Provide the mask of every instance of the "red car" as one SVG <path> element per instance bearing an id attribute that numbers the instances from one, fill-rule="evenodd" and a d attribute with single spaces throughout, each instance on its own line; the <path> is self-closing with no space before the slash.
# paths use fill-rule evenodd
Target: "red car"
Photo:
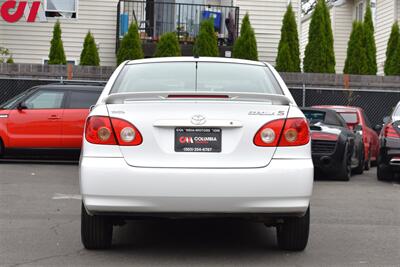
<path id="1" fill-rule="evenodd" d="M 73 85 L 45 85 L 32 88 L 8 101 L 0 106 L 0 156 L 5 157 L 10 157 L 21 156 L 26 157 L 47 156 L 78 157 L 80 152 L 82 141 L 84 125 L 87 116 L 89 112 L 90 107 L 95 104 L 102 91 L 103 87 L 99 86 Z"/>
<path id="2" fill-rule="evenodd" d="M 362 136 L 364 147 L 364 165 L 366 170 L 369 170 L 372 162 L 376 163 L 378 158 L 379 152 L 379 138 L 377 133 L 371 128 L 371 124 L 368 119 L 363 109 L 358 107 L 342 106 L 324 106 L 313 106 L 319 108 L 326 108 L 334 110 L 340 114 L 344 119 L 349 127 L 349 128 L 362 134 Z"/>

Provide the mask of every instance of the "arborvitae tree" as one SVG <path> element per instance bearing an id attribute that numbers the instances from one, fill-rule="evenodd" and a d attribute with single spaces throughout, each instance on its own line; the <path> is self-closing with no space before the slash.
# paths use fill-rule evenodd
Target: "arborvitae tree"
<path id="1" fill-rule="evenodd" d="M 83 65 L 92 66 L 99 66 L 100 64 L 100 59 L 97 46 L 94 38 L 90 31 L 89 31 L 86 36 L 84 41 L 83 48 L 83 49 L 80 56 L 80 65 L 85 66 Z"/>
<path id="2" fill-rule="evenodd" d="M 200 27 L 199 33 L 195 42 L 194 49 L 194 55 L 196 56 L 215 57 L 219 57 L 218 39 L 215 32 L 214 27 L 214 21 L 211 17 L 211 19 L 205 20 L 201 22 Z"/>
<path id="3" fill-rule="evenodd" d="M 358 74 L 360 75 L 368 73 L 367 56 L 366 49 L 364 42 L 364 34 L 363 29 L 364 27 L 362 22 L 353 22 L 353 26 L 351 35 L 348 44 L 347 53 L 347 57 L 345 62 L 345 66 L 343 72 L 346 74 Z"/>
<path id="4" fill-rule="evenodd" d="M 308 43 L 305 50 L 305 56 L 303 64 L 305 72 L 316 73 L 335 73 L 335 64 L 336 66 L 333 42 L 333 35 L 331 27 L 331 22 L 328 8 L 324 0 L 318 0 L 310 22 Z"/>
<path id="5" fill-rule="evenodd" d="M 67 62 L 64 50 L 63 43 L 61 36 L 62 32 L 61 30 L 61 26 L 59 21 L 57 21 L 54 26 L 53 33 L 53 37 L 51 41 L 51 45 L 49 55 L 49 59 L 48 64 L 60 64 L 65 65 Z"/>
<path id="6" fill-rule="evenodd" d="M 290 3 L 284 16 L 281 31 L 281 37 L 278 49 L 278 52 L 276 60 L 276 70 L 283 72 L 300 72 L 300 58 L 299 43 L 297 27 L 296 18 Z"/>
<path id="7" fill-rule="evenodd" d="M 399 26 L 397 22 L 395 22 L 392 27 L 391 34 L 388 42 L 386 54 L 386 59 L 384 67 L 384 71 L 385 75 L 400 75 L 400 70 L 399 66 L 400 58 L 399 60 L 400 52 L 400 37 Z"/>
<path id="8" fill-rule="evenodd" d="M 126 60 L 129 60 L 140 59 L 144 58 L 144 54 L 138 30 L 138 28 L 137 24 L 133 23 L 132 23 L 129 28 L 127 33 L 123 38 L 120 44 L 117 55 L 117 63 L 120 64 Z"/>
<path id="9" fill-rule="evenodd" d="M 292 57 L 291 56 L 289 47 L 287 43 L 283 43 L 279 48 L 279 51 L 276 64 L 276 68 L 278 71 L 287 72 L 296 72 L 293 68 L 294 65 L 292 61 Z"/>
<path id="10" fill-rule="evenodd" d="M 242 21 L 241 29 L 240 32 L 240 36 L 236 40 L 234 44 L 233 51 L 233 57 L 236 58 L 258 61 L 258 55 L 257 44 L 254 30 L 251 25 L 248 13 L 247 12 Z"/>
<path id="11" fill-rule="evenodd" d="M 157 45 L 156 51 L 154 56 L 157 57 L 170 57 L 181 56 L 181 51 L 178 39 L 176 33 L 172 32 L 165 34 L 161 36 L 159 43 Z"/>
<path id="12" fill-rule="evenodd" d="M 364 19 L 364 45 L 366 53 L 367 61 L 367 65 L 368 69 L 366 74 L 372 75 L 376 75 L 377 71 L 376 51 L 376 47 L 374 35 L 374 26 L 372 18 L 372 13 L 370 3 L 370 1 L 368 1 L 368 5 L 366 11 Z"/>

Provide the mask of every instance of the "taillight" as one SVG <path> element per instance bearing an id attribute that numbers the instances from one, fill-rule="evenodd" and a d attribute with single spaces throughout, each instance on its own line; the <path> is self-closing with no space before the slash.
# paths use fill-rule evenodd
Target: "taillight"
<path id="1" fill-rule="evenodd" d="M 400 136 L 395 129 L 396 128 L 394 128 L 392 123 L 388 124 L 384 127 L 384 128 L 383 132 L 385 137 L 398 138 L 400 138 Z"/>
<path id="2" fill-rule="evenodd" d="M 339 137 L 338 135 L 329 133 L 317 132 L 312 132 L 311 135 L 311 139 L 314 140 L 334 141 L 337 141 Z"/>
<path id="3" fill-rule="evenodd" d="M 104 116 L 93 116 L 87 119 L 85 134 L 85 137 L 87 141 L 94 144 L 109 145 L 132 146 L 140 145 L 142 142 L 142 137 L 140 133 L 135 126 L 128 122 L 124 120 L 115 118 L 111 118 Z"/>
<path id="4" fill-rule="evenodd" d="M 271 147 L 275 147 L 278 145 L 279 139 L 285 122 L 284 118 L 279 120 L 275 120 L 270 122 L 266 124 L 262 127 L 259 130 L 256 134 L 253 141 L 256 146 Z"/>
<path id="5" fill-rule="evenodd" d="M 88 119 L 86 125 L 85 136 L 87 141 L 94 144 L 113 145 L 117 145 L 116 141 L 111 123 L 110 119 L 109 117 L 101 116 L 94 116 L 89 118 Z"/>
<path id="6" fill-rule="evenodd" d="M 256 134 L 253 141 L 256 146 L 270 147 L 283 146 L 299 146 L 304 145 L 308 143 L 310 138 L 310 134 L 308 125 L 305 119 L 301 118 L 291 118 L 287 119 L 281 119 L 272 121 L 262 126 Z"/>
<path id="7" fill-rule="evenodd" d="M 115 118 L 111 118 L 111 120 L 118 142 L 119 146 L 136 146 L 141 144 L 142 142 L 142 136 L 138 129 L 135 126 L 128 122 L 124 120 Z"/>

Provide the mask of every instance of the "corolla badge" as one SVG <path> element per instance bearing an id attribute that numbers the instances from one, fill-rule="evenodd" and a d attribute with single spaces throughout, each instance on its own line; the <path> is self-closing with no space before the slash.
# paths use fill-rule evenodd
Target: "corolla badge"
<path id="1" fill-rule="evenodd" d="M 201 125 L 205 124 L 207 120 L 206 119 L 204 116 L 200 115 L 194 115 L 191 119 L 191 123 L 195 125 Z"/>

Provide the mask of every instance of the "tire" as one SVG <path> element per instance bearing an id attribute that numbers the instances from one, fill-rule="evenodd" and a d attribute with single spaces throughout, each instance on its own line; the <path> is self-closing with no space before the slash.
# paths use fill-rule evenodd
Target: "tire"
<path id="1" fill-rule="evenodd" d="M 277 226 L 277 239 L 279 248 L 284 250 L 293 251 L 302 251 L 306 248 L 308 241 L 309 236 L 310 220 L 310 206 L 306 213 L 303 217 L 297 218 L 290 218 L 286 220 L 281 224 Z"/>
<path id="2" fill-rule="evenodd" d="M 393 180 L 394 174 L 391 169 L 390 166 L 388 166 L 384 164 L 378 164 L 377 169 L 377 179 L 380 181 L 389 181 Z"/>
<path id="3" fill-rule="evenodd" d="M 366 171 L 370 170 L 371 166 L 371 151 L 368 152 L 369 156 L 368 154 L 368 158 L 364 163 L 364 170 L 368 170 Z"/>
<path id="4" fill-rule="evenodd" d="M 351 155 L 348 155 L 348 148 L 349 144 L 347 143 L 346 142 L 344 156 L 342 162 L 342 163 L 336 177 L 338 180 L 345 181 L 349 181 L 351 176 L 351 170 L 352 172 L 351 165 Z"/>
<path id="5" fill-rule="evenodd" d="M 2 158 L 4 154 L 4 145 L 1 138 L 0 139 L 0 158 Z"/>
<path id="6" fill-rule="evenodd" d="M 360 150 L 361 156 L 359 159 L 359 162 L 357 166 L 354 170 L 354 173 L 357 174 L 363 174 L 365 166 L 365 160 L 364 162 L 365 157 L 364 153 L 364 149 L 362 146 Z"/>
<path id="7" fill-rule="evenodd" d="M 82 202 L 81 215 L 81 240 L 85 248 L 90 250 L 95 249 L 107 249 L 111 247 L 112 243 L 112 238 L 113 226 L 109 218 L 102 216 L 92 216 L 88 214 Z"/>

